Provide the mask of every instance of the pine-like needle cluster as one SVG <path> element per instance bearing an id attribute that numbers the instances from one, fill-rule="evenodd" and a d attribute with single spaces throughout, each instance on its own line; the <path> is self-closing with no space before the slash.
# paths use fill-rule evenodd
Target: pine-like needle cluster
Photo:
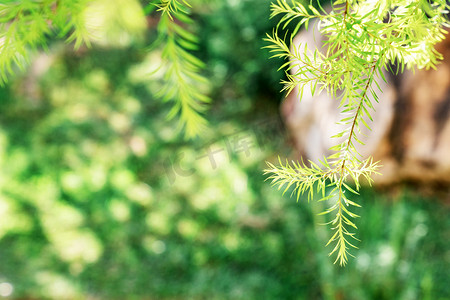
<path id="1" fill-rule="evenodd" d="M 193 22 L 189 15 L 190 4 L 184 0 L 160 0 L 156 5 L 161 14 L 161 18 L 158 25 L 159 37 L 157 43 L 162 43 L 162 60 L 160 68 L 164 70 L 164 78 L 163 87 L 157 95 L 165 101 L 171 101 L 174 103 L 171 110 L 168 115 L 169 120 L 179 115 L 180 125 L 184 127 L 185 136 L 189 138 L 198 135 L 207 123 L 203 115 L 210 100 L 200 88 L 208 84 L 208 80 L 200 72 L 204 67 L 204 63 L 188 51 L 197 49 L 198 45 L 198 38 L 193 34 L 184 28 L 184 26 Z"/>
<path id="2" fill-rule="evenodd" d="M 376 91 L 381 90 L 375 78 L 385 79 L 382 72 L 395 62 L 402 72 L 405 67 L 409 69 L 433 68 L 443 56 L 435 50 L 434 46 L 445 38 L 445 28 L 450 25 L 446 17 L 449 7 L 445 0 L 433 1 L 422 0 L 376 1 L 337 0 L 333 2 L 332 9 L 329 13 L 321 7 L 305 6 L 299 1 L 278 0 L 271 5 L 272 17 L 281 16 L 277 29 L 272 35 L 267 35 L 268 47 L 274 56 L 288 60 L 280 68 L 286 71 L 287 79 L 284 83 L 284 90 L 290 93 L 295 87 L 299 88 L 301 98 L 304 86 L 311 86 L 312 95 L 325 90 L 339 101 L 342 118 L 339 123 L 345 128 L 333 137 L 339 141 L 332 149 L 334 153 L 322 161 L 320 166 L 310 162 L 311 167 L 296 163 L 276 166 L 270 164 L 266 171 L 276 186 L 288 188 L 293 185 L 298 197 L 303 193 L 307 193 L 311 199 L 315 185 L 322 194 L 321 200 L 334 199 L 335 203 L 323 213 L 336 215 L 330 223 L 334 232 L 327 244 L 336 244 L 330 254 L 337 254 L 336 261 L 343 265 L 347 263 L 350 247 L 356 247 L 349 241 L 355 234 L 349 230 L 357 227 L 351 219 L 357 217 L 348 207 L 359 205 L 348 198 L 346 190 L 357 194 L 360 187 L 359 179 L 364 176 L 370 184 L 372 174 L 377 173 L 378 166 L 370 157 L 365 159 L 357 152 L 356 143 L 363 144 L 360 138 L 363 126 L 369 129 L 374 108 L 373 101 L 379 101 Z M 325 40 L 323 47 L 327 50 L 308 49 L 307 45 L 289 46 L 302 24 L 307 28 L 311 20 L 318 20 L 319 29 Z M 286 41 L 277 36 L 278 31 L 286 28 L 291 22 L 298 22 Z M 325 194 L 326 181 L 332 188 L 329 194 Z M 349 186 L 348 181 L 352 181 L 355 187 Z"/>
<path id="3" fill-rule="evenodd" d="M 9 0 L 0 2 L 0 85 L 4 85 L 10 76 L 20 69 L 24 69 L 29 62 L 30 52 L 47 47 L 47 43 L 50 38 L 61 38 L 69 42 L 73 42 L 76 49 L 85 44 L 89 47 L 94 25 L 90 24 L 86 14 L 87 9 L 93 0 L 36 0 L 18 1 Z M 194 21 L 189 17 L 190 5 L 187 0 L 149 0 L 150 7 L 149 11 L 156 7 L 161 14 L 158 26 L 158 39 L 154 46 L 160 45 L 162 49 L 162 57 L 161 68 L 164 72 L 163 85 L 157 96 L 165 101 L 173 102 L 172 108 L 168 115 L 169 119 L 178 116 L 186 136 L 191 137 L 198 135 L 207 122 L 203 115 L 210 100 L 206 95 L 204 89 L 209 81 L 200 74 L 205 65 L 190 52 L 198 47 L 198 38 L 186 28 Z"/>
<path id="4" fill-rule="evenodd" d="M 4 85 L 8 81 L 8 76 L 14 74 L 16 69 L 24 69 L 28 63 L 30 51 L 46 47 L 47 41 L 51 36 L 64 37 L 68 43 L 74 41 L 76 49 L 84 43 L 89 45 L 89 34 L 84 14 L 89 0 L 42 0 L 40 1 L 3 1 L 0 4 L 0 85 Z"/>

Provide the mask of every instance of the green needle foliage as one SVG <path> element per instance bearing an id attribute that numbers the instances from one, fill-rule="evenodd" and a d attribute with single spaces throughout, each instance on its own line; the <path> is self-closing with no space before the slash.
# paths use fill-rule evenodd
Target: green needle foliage
<path id="1" fill-rule="evenodd" d="M 331 12 L 326 12 L 321 6 L 317 9 L 311 5 L 306 6 L 298 1 L 292 1 L 290 5 L 286 0 L 279 0 L 271 5 L 272 17 L 281 16 L 277 29 L 272 35 L 268 35 L 266 40 L 270 43 L 268 47 L 274 56 L 288 60 L 280 69 L 285 69 L 287 78 L 284 82 L 284 91 L 290 93 L 295 87 L 299 88 L 301 98 L 304 86 L 311 86 L 312 94 L 319 93 L 324 90 L 339 101 L 342 118 L 339 123 L 346 128 L 333 137 L 338 141 L 332 149 L 334 153 L 321 161 L 320 166 L 310 161 L 308 166 L 303 163 L 281 164 L 277 167 L 269 163 L 266 172 L 274 185 L 286 190 L 293 186 L 298 198 L 305 192 L 310 200 L 314 194 L 315 186 L 321 195 L 320 201 L 332 199 L 333 205 L 322 214 L 334 214 L 331 223 L 333 233 L 327 244 L 335 245 L 330 254 L 337 254 L 336 261 L 343 265 L 347 264 L 350 247 L 355 247 L 350 241 L 355 238 L 355 233 L 350 230 L 357 228 L 352 219 L 359 217 L 350 210 L 359 204 L 350 200 L 346 191 L 357 194 L 360 187 L 360 179 L 364 178 L 371 184 L 371 175 L 377 172 L 379 166 L 370 157 L 365 159 L 358 153 L 355 143 L 363 144 L 360 138 L 362 126 L 370 128 L 371 114 L 374 110 L 372 101 L 379 101 L 374 89 L 379 89 L 377 78 L 385 79 L 382 72 L 392 64 L 398 64 L 398 70 L 434 67 L 443 56 L 434 49 L 435 44 L 443 40 L 446 32 L 444 28 L 450 25 L 445 16 L 448 12 L 448 6 L 445 0 L 433 1 L 419 0 L 387 1 L 374 1 L 338 0 L 333 2 Z M 292 22 L 297 22 L 295 29 L 288 36 L 291 43 L 294 36 L 303 24 L 307 28 L 310 21 L 318 18 L 319 31 L 325 38 L 324 46 L 326 50 L 322 52 L 317 49 L 308 49 L 305 44 L 290 48 L 285 40 L 278 37 L 276 33 Z M 331 192 L 326 193 L 326 186 L 331 186 Z M 349 181 L 354 183 L 354 189 L 349 185 Z"/>
<path id="2" fill-rule="evenodd" d="M 30 51 L 46 47 L 48 38 L 52 36 L 65 37 L 66 41 L 75 43 L 75 48 L 80 47 L 84 43 L 89 44 L 89 36 L 85 21 L 84 10 L 90 0 L 69 0 L 15 1 L 6 1 L 0 2 L 0 85 L 4 85 L 8 81 L 8 76 L 14 74 L 16 68 L 24 69 L 28 63 Z"/>
<path id="3" fill-rule="evenodd" d="M 16 73 L 17 69 L 24 70 L 29 61 L 30 52 L 47 47 L 47 41 L 52 37 L 62 38 L 69 42 L 73 42 L 76 49 L 83 44 L 90 46 L 90 32 L 88 27 L 93 25 L 87 20 L 85 12 L 92 0 L 37 0 L 17 1 L 8 0 L 0 2 L 0 85 L 4 85 L 7 81 L 9 76 Z M 203 115 L 210 100 L 202 89 L 209 82 L 200 73 L 205 65 L 188 51 L 197 49 L 198 38 L 185 28 L 193 22 L 189 16 L 190 6 L 186 0 L 157 0 L 148 2 L 151 4 L 147 12 L 151 12 L 153 6 L 162 13 L 158 26 L 158 39 L 153 46 L 162 46 L 162 60 L 160 70 L 164 71 L 164 80 L 163 87 L 156 96 L 165 101 L 173 101 L 173 106 L 168 115 L 169 119 L 179 116 L 180 124 L 184 129 L 186 137 L 192 137 L 198 135 L 207 123 Z"/>
<path id="4" fill-rule="evenodd" d="M 174 105 L 168 115 L 169 120 L 179 115 L 180 125 L 185 127 L 184 131 L 187 138 L 193 137 L 199 134 L 206 124 L 206 120 L 202 115 L 205 111 L 210 100 L 201 90 L 201 87 L 206 85 L 209 81 L 199 73 L 204 67 L 203 62 L 187 51 L 197 49 L 198 38 L 193 34 L 185 29 L 183 25 L 190 24 L 193 22 L 189 15 L 190 4 L 184 0 L 162 0 L 156 5 L 161 13 L 161 17 L 158 27 L 159 37 L 158 42 L 163 43 L 162 60 L 160 68 L 164 70 L 164 85 L 157 96 L 161 98 L 165 101 L 173 101 Z"/>

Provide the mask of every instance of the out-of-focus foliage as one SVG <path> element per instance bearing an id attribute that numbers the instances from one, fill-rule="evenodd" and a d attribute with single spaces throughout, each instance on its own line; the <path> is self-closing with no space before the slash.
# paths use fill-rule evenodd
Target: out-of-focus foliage
<path id="1" fill-rule="evenodd" d="M 227 109 L 231 113 L 238 115 L 243 112 L 247 112 L 253 106 L 262 107 L 268 101 L 258 101 L 252 104 L 250 100 L 256 97 L 261 97 L 266 100 L 279 102 L 281 99 L 279 95 L 281 73 L 276 71 L 281 60 L 269 60 L 270 55 L 268 51 L 262 49 L 267 43 L 263 41 L 264 36 L 276 23 L 266 18 L 270 15 L 270 0 L 263 0 L 257 1 L 253 0 L 241 1 L 229 0 L 231 1 L 212 1 L 212 11 L 208 11 L 197 23 L 201 29 L 199 33 L 201 39 L 200 44 L 200 57 L 207 62 L 208 70 L 214 79 L 211 83 L 215 89 L 227 92 L 223 95 L 212 92 L 215 101 L 217 97 L 223 98 L 225 105 L 220 109 Z M 226 105 L 230 102 L 234 102 L 234 105 Z"/>
<path id="2" fill-rule="evenodd" d="M 137 0 L 96 0 L 89 3 L 86 8 L 85 15 L 86 23 L 91 24 L 89 28 L 90 40 L 96 44 L 105 47 L 111 46 L 118 47 L 125 47 L 131 43 L 143 40 L 144 34 L 147 29 L 147 22 L 143 8 Z"/>
<path id="3" fill-rule="evenodd" d="M 63 45 L 53 44 L 49 53 L 36 56 L 29 70 L 0 91 L 0 297 L 10 294 L 11 299 L 350 299 L 446 299 L 450 294 L 447 278 L 450 227 L 447 209 L 436 203 L 406 195 L 393 202 L 371 191 L 363 191 L 365 211 L 358 211 L 366 222 L 358 223 L 361 244 L 356 258 L 343 270 L 330 265 L 323 247 L 328 232 L 317 213 L 322 208 L 303 206 L 281 196 L 265 182 L 261 171 L 264 161 L 286 151 L 276 109 L 277 89 L 267 89 L 266 79 L 278 80 L 275 70 L 266 65 L 261 39 L 272 24 L 261 25 L 270 11 L 260 0 L 223 2 L 205 11 L 196 11 L 194 16 L 201 25 L 201 56 L 211 68 L 214 95 L 211 112 L 211 128 L 205 131 L 201 141 L 187 143 L 177 136 L 174 123 L 165 117 L 172 106 L 154 99 L 161 86 L 160 73 L 147 78 L 148 70 L 161 62 L 159 53 L 148 54 L 141 50 L 138 40 L 129 39 L 119 45 L 109 43 L 106 33 L 100 47 L 94 44 L 92 49 L 69 50 Z M 236 57 L 215 47 L 209 32 L 222 35 L 230 49 L 242 40 L 238 33 L 248 27 L 256 33 Z M 222 15 L 217 7 L 232 13 L 251 7 L 240 22 Z M 126 36 L 129 29 L 118 34 Z"/>

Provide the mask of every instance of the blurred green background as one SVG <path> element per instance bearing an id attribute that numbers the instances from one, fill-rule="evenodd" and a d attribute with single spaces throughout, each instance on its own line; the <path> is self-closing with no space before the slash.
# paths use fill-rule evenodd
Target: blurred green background
<path id="1" fill-rule="evenodd" d="M 137 0 L 100 1 L 95 2 L 94 8 L 102 11 L 103 18 L 96 18 L 96 42 L 91 49 L 72 50 L 70 46 L 54 42 L 47 53 L 36 53 L 29 69 L 0 90 L 0 298 L 21 299 L 443 299 L 449 299 L 450 235 L 449 207 L 442 199 L 449 194 L 424 197 L 400 186 L 394 194 L 366 188 L 358 199 L 363 206 L 358 212 L 358 249 L 345 269 L 334 265 L 324 246 L 330 235 L 329 227 L 318 225 L 326 221 L 317 215 L 325 204 L 298 202 L 272 188 L 263 175 L 266 160 L 275 161 L 277 156 L 294 156 L 277 110 L 281 99 L 279 61 L 269 60 L 262 39 L 273 27 L 275 21 L 268 21 L 270 0 L 218 0 L 194 7 L 195 29 L 200 38 L 200 49 L 196 53 L 207 65 L 205 72 L 212 82 L 208 89 L 213 101 L 208 113 L 209 127 L 196 141 L 184 141 L 175 129 L 178 123 L 165 120 L 171 105 L 153 97 L 161 85 L 161 75 L 149 73 L 160 63 L 158 50 L 146 51 L 145 47 L 155 39 L 154 14 L 145 20 Z"/>

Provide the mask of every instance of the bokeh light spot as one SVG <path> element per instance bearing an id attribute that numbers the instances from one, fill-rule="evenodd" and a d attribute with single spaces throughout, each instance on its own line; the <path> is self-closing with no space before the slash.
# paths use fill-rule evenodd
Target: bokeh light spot
<path id="1" fill-rule="evenodd" d="M 11 296 L 14 290 L 13 285 L 7 282 L 3 282 L 1 283 L 0 284 L 0 296 L 4 297 L 8 297 Z"/>

